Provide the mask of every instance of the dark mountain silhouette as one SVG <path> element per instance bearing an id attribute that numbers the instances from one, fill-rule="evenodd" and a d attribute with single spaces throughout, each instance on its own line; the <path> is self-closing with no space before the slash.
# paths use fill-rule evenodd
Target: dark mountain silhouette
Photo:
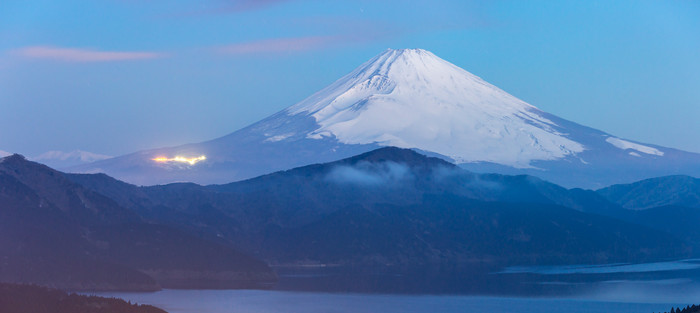
<path id="1" fill-rule="evenodd" d="M 107 196 L 132 209 L 148 219 L 222 238 L 275 264 L 314 264 L 425 266 L 429 264 L 458 264 L 468 262 L 486 262 L 502 264 L 538 264 L 637 261 L 687 256 L 690 252 L 681 241 L 664 232 L 602 216 L 596 213 L 617 213 L 625 210 L 592 191 L 577 189 L 569 190 L 533 177 L 471 173 L 442 160 L 428 157 L 407 149 L 382 148 L 377 150 L 335 162 L 302 167 L 224 185 L 171 184 L 162 186 L 138 187 L 120 182 L 105 175 L 70 174 L 70 179 Z"/>
<path id="2" fill-rule="evenodd" d="M 642 210 L 629 210 L 617 215 L 616 218 L 632 223 L 642 225 L 671 234 L 684 241 L 689 245 L 692 246 L 694 251 L 700 251 L 700 228 L 696 227 L 700 219 L 700 208 L 695 208 L 671 205 L 652 208 Z"/>
<path id="3" fill-rule="evenodd" d="M 164 287 L 246 287 L 275 280 L 275 274 L 263 263 L 241 253 L 222 243 L 205 240 L 173 227 L 146 222 L 137 214 L 105 196 L 73 182 L 60 173 L 43 165 L 25 160 L 22 156 L 15 155 L 0 159 L 0 257 L 0 281 L 33 283 L 75 290 L 123 289 L 134 290 L 155 290 Z"/>

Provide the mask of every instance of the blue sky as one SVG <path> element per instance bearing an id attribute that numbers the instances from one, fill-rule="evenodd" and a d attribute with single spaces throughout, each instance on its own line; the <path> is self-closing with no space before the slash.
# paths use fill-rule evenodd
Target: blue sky
<path id="1" fill-rule="evenodd" d="M 143 149 L 202 141 L 225 135 L 295 103 L 327 85 L 387 48 L 424 48 L 536 106 L 558 116 L 632 140 L 700 152 L 700 2 L 680 1 L 390 1 L 238 0 L 100 0 L 24 1 L 8 0 L 0 4 L 0 149 L 33 156 L 49 150 L 83 150 L 115 156 Z"/>

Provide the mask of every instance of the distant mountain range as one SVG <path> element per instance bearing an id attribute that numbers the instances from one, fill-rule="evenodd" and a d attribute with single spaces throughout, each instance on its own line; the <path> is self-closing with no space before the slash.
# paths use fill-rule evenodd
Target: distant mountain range
<path id="1" fill-rule="evenodd" d="M 475 172 L 494 172 L 504 174 L 530 174 L 567 187 L 599 188 L 618 183 L 627 183 L 646 178 L 678 174 L 700 176 L 700 154 L 627 140 L 549 114 L 517 98 L 427 51 L 419 49 L 390 49 L 373 58 L 337 81 L 293 106 L 231 134 L 206 142 L 142 151 L 71 168 L 70 172 L 89 173 L 103 172 L 130 183 L 148 185 L 176 182 L 193 182 L 202 184 L 225 183 L 310 164 L 334 161 L 386 146 L 410 148 L 447 160 Z"/>

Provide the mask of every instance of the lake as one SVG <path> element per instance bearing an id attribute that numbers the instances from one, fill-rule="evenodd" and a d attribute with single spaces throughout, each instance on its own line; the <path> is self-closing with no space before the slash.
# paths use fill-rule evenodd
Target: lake
<path id="1" fill-rule="evenodd" d="M 228 313 L 232 312 L 249 313 L 303 313 L 361 313 L 366 312 L 397 313 L 442 312 L 447 313 L 456 312 L 488 313 L 513 312 L 526 313 L 533 312 L 572 313 L 611 312 L 620 313 L 627 312 L 631 313 L 668 311 L 672 305 L 680 307 L 680 303 L 636 302 L 623 302 L 587 299 L 525 298 L 478 296 L 402 295 L 339 294 L 308 292 L 271 291 L 249 290 L 164 290 L 156 293 L 103 293 L 98 295 L 121 298 L 143 304 L 150 304 L 164 309 L 171 313 Z"/>
<path id="2" fill-rule="evenodd" d="M 350 274 L 345 272 L 335 272 L 331 269 L 281 270 L 278 290 L 167 290 L 151 293 L 98 293 L 98 295 L 122 298 L 134 302 L 158 306 L 172 313 L 193 313 L 256 312 L 260 313 L 299 312 L 310 313 L 319 312 L 388 312 L 487 312 L 491 313 L 512 312 L 526 313 L 531 312 L 624 312 L 647 313 L 667 311 L 673 306 L 684 306 L 690 304 L 700 304 L 700 260 L 682 260 L 655 263 L 532 267 L 509 267 L 496 272 L 484 273 L 477 279 L 467 279 L 467 273 L 447 279 L 446 287 L 419 277 L 417 281 L 428 284 L 446 294 L 427 294 L 417 289 L 398 285 L 413 280 L 407 275 L 384 273 L 372 276 L 367 273 L 356 276 L 357 282 L 346 286 Z M 373 282 L 378 282 L 389 289 L 361 288 Z"/>

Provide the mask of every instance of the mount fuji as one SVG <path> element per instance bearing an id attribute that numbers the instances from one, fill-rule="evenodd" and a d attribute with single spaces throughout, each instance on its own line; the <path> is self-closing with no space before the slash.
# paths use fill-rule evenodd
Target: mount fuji
<path id="1" fill-rule="evenodd" d="M 506 174 L 531 174 L 567 187 L 597 188 L 616 183 L 626 183 L 650 177 L 675 174 L 700 176 L 700 154 L 626 140 L 546 113 L 425 50 L 417 49 L 389 49 L 368 61 L 347 75 L 302 101 L 258 122 L 225 136 L 206 142 L 142 151 L 67 169 L 83 173 L 104 172 L 124 181 L 144 185 L 186 181 L 204 184 L 225 183 L 304 165 L 332 161 L 366 152 L 384 146 L 411 148 L 428 155 L 439 157 L 476 172 L 494 172 Z"/>

